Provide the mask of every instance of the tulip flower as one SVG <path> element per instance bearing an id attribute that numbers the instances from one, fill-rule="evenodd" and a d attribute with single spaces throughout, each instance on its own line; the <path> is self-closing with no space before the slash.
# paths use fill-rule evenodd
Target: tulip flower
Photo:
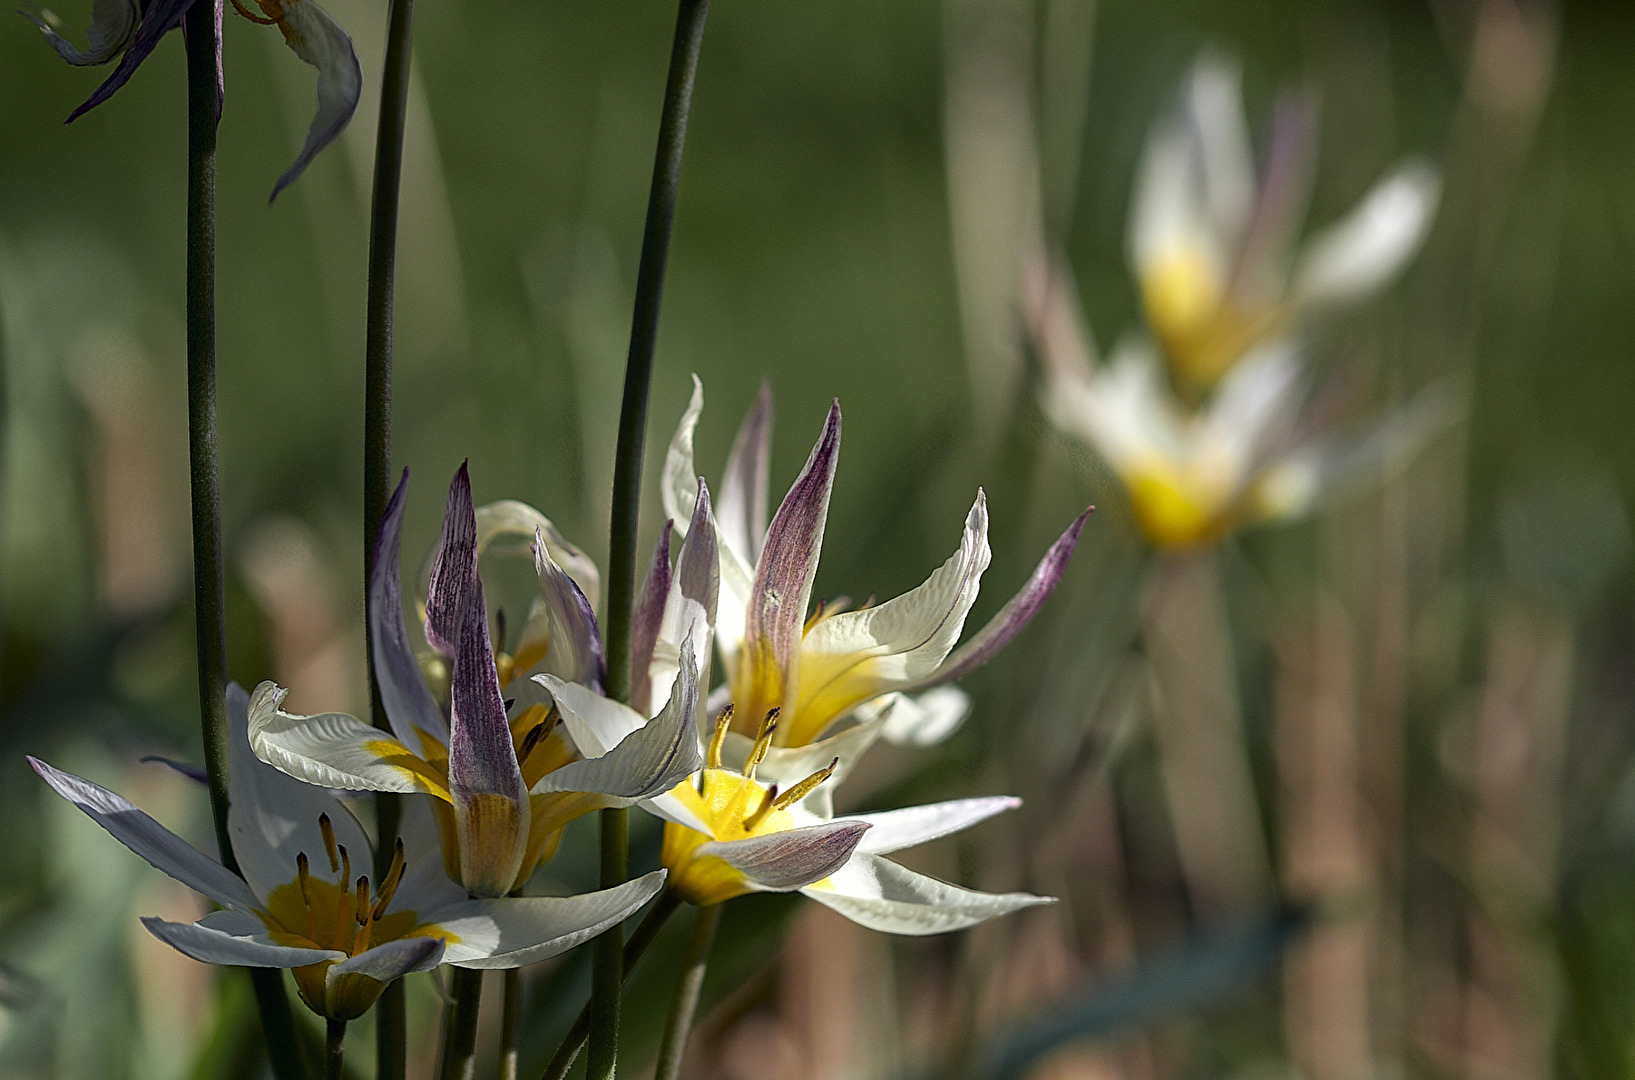
<path id="1" fill-rule="evenodd" d="M 774 745 L 794 748 L 814 742 L 860 707 L 889 694 L 922 690 L 955 680 L 981 665 L 1027 625 L 1061 578 L 1089 510 L 1074 521 L 1046 553 L 1028 582 L 981 630 L 956 648 L 989 560 L 986 498 L 980 489 L 967 517 L 959 549 L 919 587 L 884 603 L 847 611 L 843 603 L 825 604 L 808 613 L 839 451 L 842 414 L 834 403 L 811 455 L 769 524 L 766 517 L 771 396 L 765 388 L 741 427 L 724 473 L 717 520 L 721 596 L 715 622 L 716 642 L 726 673 L 725 699 L 735 704 L 743 738 L 754 736 L 759 719 L 775 708 L 781 712 Z M 695 378 L 693 395 L 670 446 L 664 473 L 664 504 L 678 526 L 692 517 L 698 483 L 693 461 L 693 434 L 703 406 L 702 384 Z M 916 742 L 913 728 L 898 726 L 901 737 Z"/>
<path id="2" fill-rule="evenodd" d="M 317 108 L 303 146 L 294 163 L 276 181 L 272 198 L 300 176 L 316 155 L 336 139 L 353 116 L 361 91 L 362 73 L 349 36 L 329 14 L 311 0 L 255 0 L 261 14 L 252 13 L 238 0 L 231 0 L 237 13 L 257 24 L 277 26 L 295 56 L 318 69 Z M 93 0 L 92 22 L 88 30 L 87 49 L 80 49 L 60 34 L 53 15 L 21 12 L 36 24 L 62 59 L 76 66 L 99 65 L 123 57 L 112 75 L 69 118 L 70 122 L 119 91 L 168 32 L 180 26 L 193 0 Z M 217 107 L 219 116 L 222 79 L 217 51 Z M 222 0 L 197 0 L 215 3 L 219 27 Z"/>
<path id="3" fill-rule="evenodd" d="M 663 884 L 661 871 L 608 890 L 571 897 L 474 899 L 445 875 L 434 823 L 419 804 L 408 804 L 393 859 L 384 878 L 372 884 L 368 872 L 373 863 L 368 840 L 349 810 L 323 789 L 296 781 L 261 763 L 250 751 L 247 733 L 252 701 L 236 683 L 227 691 L 231 731 L 229 831 L 240 873 L 229 871 L 113 792 L 30 757 L 30 764 L 49 785 L 146 861 L 221 907 L 191 925 L 144 917 L 143 924 L 156 937 L 198 961 L 225 965 L 292 969 L 301 997 L 314 1012 L 334 1020 L 351 1020 L 366 1012 L 393 979 L 444 964 L 468 968 L 514 968 L 564 952 L 615 924 L 645 904 Z"/>
<path id="4" fill-rule="evenodd" d="M 1304 100 L 1284 100 L 1274 118 L 1264 166 L 1258 179 L 1251 161 L 1250 137 L 1242 106 L 1237 68 L 1208 53 L 1198 59 L 1182 88 L 1176 108 L 1152 127 L 1133 195 L 1128 246 L 1150 328 L 1162 344 L 1179 386 L 1190 394 L 1209 390 L 1255 344 L 1289 333 L 1314 314 L 1363 301 L 1391 281 L 1422 243 L 1439 199 L 1440 179 L 1434 167 L 1416 158 L 1398 164 L 1346 215 L 1293 250 L 1304 214 L 1315 136 L 1313 107 Z"/>

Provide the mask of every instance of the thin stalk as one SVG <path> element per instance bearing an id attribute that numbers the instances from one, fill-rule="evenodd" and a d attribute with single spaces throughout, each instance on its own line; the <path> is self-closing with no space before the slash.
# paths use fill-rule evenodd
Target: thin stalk
<path id="1" fill-rule="evenodd" d="M 723 904 L 718 903 L 699 908 L 697 912 L 661 1041 L 654 1080 L 677 1080 L 685 1054 Z"/>
<path id="2" fill-rule="evenodd" d="M 630 691 L 630 619 L 635 588 L 641 480 L 650 384 L 668 246 L 672 232 L 689 108 L 709 0 L 680 0 L 662 112 L 637 278 L 631 336 L 617 438 L 612 496 L 606 636 L 609 697 L 627 702 Z M 610 1080 L 615 1074 L 623 967 L 622 930 L 616 926 L 597 938 L 593 952 L 592 1013 L 587 1080 Z M 627 878 L 627 810 L 601 810 L 601 887 L 621 885 Z"/>
<path id="3" fill-rule="evenodd" d="M 344 1073 L 343 1063 L 345 1035 L 348 1021 L 343 1020 L 329 1019 L 327 1023 L 325 1050 L 325 1080 L 342 1080 Z"/>
<path id="4" fill-rule="evenodd" d="M 516 1080 L 518 1073 L 518 1049 L 517 1042 L 520 1017 L 521 995 L 520 969 L 513 968 L 504 971 L 501 1037 L 497 1074 L 498 1080 Z"/>
<path id="5" fill-rule="evenodd" d="M 390 0 L 381 101 L 378 122 L 368 261 L 365 362 L 364 534 L 366 602 L 376 540 L 391 486 L 392 340 L 395 254 L 412 29 L 413 0 Z M 389 986 L 377 1004 L 377 1080 L 404 1080 L 407 1066 L 406 996 L 401 979 Z M 378 831 L 375 873 L 383 878 L 388 869 L 401 810 L 396 794 L 377 793 L 375 797 Z M 372 640 L 367 651 L 372 718 L 376 727 L 389 730 L 374 666 Z M 372 636 L 369 621 L 365 619 L 366 636 Z"/>
<path id="6" fill-rule="evenodd" d="M 626 942 L 623 951 L 623 977 L 627 980 L 664 925 L 680 906 L 681 898 L 675 891 L 666 889 Z M 591 1006 L 588 1001 L 581 1011 L 542 1075 L 541 1080 L 562 1080 L 571 1068 L 584 1044 L 590 1029 Z"/>
<path id="7" fill-rule="evenodd" d="M 204 756 L 218 848 L 226 868 L 238 873 L 228 831 L 228 727 L 225 709 L 225 605 L 216 409 L 214 296 L 215 203 L 219 26 L 214 4 L 194 3 L 184 16 L 188 81 L 188 138 L 185 302 L 190 481 L 198 685 Z M 256 967 L 250 972 L 271 1063 L 277 1080 L 304 1080 L 309 1073 L 300 1054 L 281 971 Z"/>
<path id="8" fill-rule="evenodd" d="M 476 1047 L 483 974 L 481 970 L 454 968 L 451 981 L 452 1013 L 445 1028 L 441 1080 L 471 1080 L 474 1076 Z"/>

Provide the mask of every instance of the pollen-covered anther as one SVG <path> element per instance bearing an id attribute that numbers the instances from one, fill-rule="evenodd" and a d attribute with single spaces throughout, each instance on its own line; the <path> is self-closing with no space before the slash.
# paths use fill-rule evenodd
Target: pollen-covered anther
<path id="1" fill-rule="evenodd" d="M 318 822 L 325 846 L 326 852 L 332 873 L 338 873 L 341 865 L 337 851 L 338 847 L 332 823 L 327 813 L 320 815 Z"/>
<path id="2" fill-rule="evenodd" d="M 406 870 L 403 841 L 400 837 L 396 843 L 393 859 L 379 888 L 375 905 L 371 914 L 371 919 L 377 921 L 382 918 Z"/>
<path id="3" fill-rule="evenodd" d="M 356 884 L 354 917 L 357 923 L 357 928 L 352 942 L 351 955 L 357 955 L 369 947 L 370 935 L 372 924 L 372 907 L 370 903 L 369 880 L 367 876 L 359 876 Z"/>
<path id="4" fill-rule="evenodd" d="M 722 765 L 722 749 L 734 715 L 734 705 L 729 701 L 718 713 L 706 756 L 706 766 L 710 769 L 720 769 Z"/>
<path id="5" fill-rule="evenodd" d="M 773 708 L 767 713 L 747 759 L 743 774 L 745 778 L 753 780 L 756 770 L 769 751 L 778 726 L 779 708 Z"/>
<path id="6" fill-rule="evenodd" d="M 560 711 L 553 707 L 538 724 L 529 729 L 517 749 L 517 758 L 519 766 L 525 766 L 530 755 L 554 729 L 560 721 Z"/>
<path id="7" fill-rule="evenodd" d="M 743 825 L 745 832 L 753 832 L 766 818 L 773 810 L 778 809 L 778 785 L 773 784 L 766 791 L 759 807 L 744 820 Z"/>
<path id="8" fill-rule="evenodd" d="M 298 881 L 300 893 L 306 914 L 306 935 L 309 940 L 313 939 L 315 932 L 311 893 L 309 881 L 310 875 L 309 861 L 306 852 L 302 851 L 297 854 Z"/>
<path id="9" fill-rule="evenodd" d="M 772 810 L 783 810 L 797 803 L 831 777 L 838 767 L 839 758 L 835 757 L 828 766 L 810 775 L 771 801 Z M 776 794 L 775 786 L 770 794 Z"/>

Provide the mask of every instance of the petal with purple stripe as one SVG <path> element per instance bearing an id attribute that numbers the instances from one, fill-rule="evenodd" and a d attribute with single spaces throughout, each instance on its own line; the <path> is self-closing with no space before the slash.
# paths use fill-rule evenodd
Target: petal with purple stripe
<path id="1" fill-rule="evenodd" d="M 651 663 L 671 585 L 670 540 L 673 522 L 668 519 L 663 525 L 634 607 L 631 634 L 631 667 L 633 683 L 630 701 L 633 708 L 645 715 L 651 711 Z"/>
<path id="2" fill-rule="evenodd" d="M 452 658 L 455 654 L 467 607 L 466 597 L 477 585 L 477 534 L 468 469 L 463 462 L 451 483 L 440 537 L 427 588 L 425 631 L 428 643 L 443 656 Z"/>
<path id="3" fill-rule="evenodd" d="M 707 686 L 714 624 L 718 608 L 720 575 L 717 536 L 708 488 L 700 478 L 692 521 L 679 554 L 647 673 L 650 679 L 650 701 L 669 697 L 678 672 L 684 643 L 690 640 L 700 673 L 699 684 Z"/>
<path id="4" fill-rule="evenodd" d="M 384 707 L 393 732 L 407 746 L 418 746 L 417 728 L 446 742 L 448 735 L 443 713 L 428 689 L 408 639 L 401 603 L 400 554 L 401 529 L 406 503 L 409 473 L 406 469 L 384 512 L 374 549 L 369 588 L 369 617 L 372 654 Z"/>
<path id="5" fill-rule="evenodd" d="M 604 655 L 600 631 L 589 601 L 570 575 L 553 559 L 542 531 L 537 531 L 534 549 L 535 568 L 543 600 L 542 621 L 548 650 L 544 669 L 564 679 L 600 689 L 605 677 Z"/>
<path id="6" fill-rule="evenodd" d="M 732 841 L 706 841 L 695 849 L 696 858 L 717 857 L 728 863 L 758 889 L 764 891 L 791 891 L 825 879 L 842 867 L 852 855 L 870 826 L 862 821 L 844 820 L 781 831 Z"/>

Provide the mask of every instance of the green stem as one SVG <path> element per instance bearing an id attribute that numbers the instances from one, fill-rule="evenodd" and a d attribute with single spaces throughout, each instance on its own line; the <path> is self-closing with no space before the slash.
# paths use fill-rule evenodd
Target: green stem
<path id="1" fill-rule="evenodd" d="M 325 1080 L 342 1080 L 344 1073 L 343 1064 L 345 1035 L 348 1022 L 344 1020 L 328 1019 L 327 1024 L 325 1050 Z"/>
<path id="2" fill-rule="evenodd" d="M 374 548 L 391 485 L 392 338 L 395 255 L 410 58 L 413 0 L 390 0 L 381 102 L 378 120 L 368 262 L 365 359 L 366 365 L 364 476 L 365 595 L 373 568 Z M 377 1080 L 404 1080 L 407 1067 L 406 997 L 401 979 L 387 988 L 377 1005 Z M 379 840 L 375 868 L 378 879 L 384 879 L 392 856 L 400 812 L 398 795 L 378 792 L 375 797 Z M 367 649 L 372 718 L 376 727 L 389 731 L 374 665 L 371 640 Z M 366 638 L 372 636 L 366 617 Z"/>
<path id="3" fill-rule="evenodd" d="M 441 1080 L 473 1080 L 475 1068 L 475 1056 L 483 974 L 481 970 L 452 968 L 452 1014 L 445 1029 Z"/>
<path id="4" fill-rule="evenodd" d="M 194 3 L 185 16 L 188 87 L 188 136 L 185 306 L 190 480 L 198 685 L 204 756 L 218 848 L 226 868 L 238 873 L 228 831 L 228 726 L 225 708 L 225 606 L 216 410 L 214 276 L 218 29 L 212 4 Z M 299 1051 L 282 975 L 278 969 L 250 969 L 272 1068 L 278 1080 L 305 1080 L 308 1071 Z"/>
<path id="5" fill-rule="evenodd" d="M 698 909 L 663 1033 L 654 1080 L 678 1080 L 707 968 L 709 955 L 724 904 L 717 903 Z"/>
<path id="6" fill-rule="evenodd" d="M 630 619 L 635 588 L 641 480 L 649 394 L 664 276 L 672 231 L 689 108 L 709 0 L 680 0 L 638 269 L 631 336 L 617 438 L 612 497 L 606 632 L 608 696 L 623 703 L 630 694 Z M 593 957 L 592 1010 L 587 1080 L 611 1080 L 616 1068 L 622 970 L 622 929 L 615 926 L 595 940 Z M 601 811 L 601 887 L 611 889 L 627 880 L 627 810 Z"/>
<path id="7" fill-rule="evenodd" d="M 623 947 L 623 978 L 627 980 L 664 925 L 680 906 L 681 898 L 674 890 L 665 889 Z M 591 1006 L 589 1001 L 581 1011 L 542 1075 L 541 1080 L 562 1080 L 571 1068 L 586 1040 L 590 1028 Z"/>
<path id="8" fill-rule="evenodd" d="M 504 971 L 501 1039 L 497 1074 L 498 1080 L 516 1080 L 518 1073 L 518 1033 L 520 1017 L 521 997 L 520 969 L 513 968 Z"/>

